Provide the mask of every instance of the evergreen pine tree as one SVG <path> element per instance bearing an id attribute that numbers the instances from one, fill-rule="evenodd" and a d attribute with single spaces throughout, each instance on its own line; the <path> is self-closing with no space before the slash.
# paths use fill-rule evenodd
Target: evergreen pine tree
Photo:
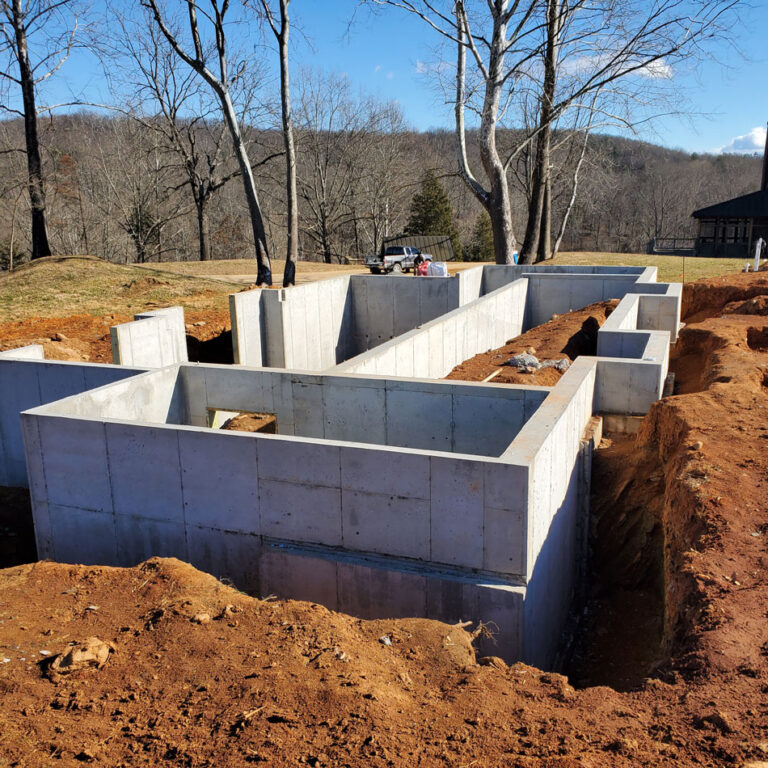
<path id="1" fill-rule="evenodd" d="M 466 258 L 470 261 L 494 261 L 493 234 L 491 220 L 487 212 L 483 209 L 477 217 L 473 228 L 471 241 Z"/>
<path id="2" fill-rule="evenodd" d="M 461 256 L 461 245 L 458 230 L 454 222 L 453 210 L 449 199 L 442 185 L 432 169 L 428 169 L 423 176 L 421 190 L 414 195 L 411 205 L 409 220 L 404 231 L 405 235 L 444 235 L 450 238 L 455 256 L 458 260 Z"/>

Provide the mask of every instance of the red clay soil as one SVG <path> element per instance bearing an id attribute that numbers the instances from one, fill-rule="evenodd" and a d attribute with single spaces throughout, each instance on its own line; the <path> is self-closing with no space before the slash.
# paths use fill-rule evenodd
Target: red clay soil
<path id="1" fill-rule="evenodd" d="M 765 768 L 768 763 L 768 561 L 768 353 L 761 344 L 766 323 L 760 315 L 722 314 L 725 303 L 743 300 L 718 286 L 709 307 L 696 285 L 697 312 L 709 312 L 712 318 L 684 330 L 672 363 L 682 393 L 662 400 L 651 409 L 636 438 L 609 441 L 595 458 L 592 583 L 574 680 L 584 685 L 600 677 L 634 689 L 624 693 L 605 687 L 571 688 L 566 678 L 521 665 L 477 664 L 464 629 L 424 620 L 359 621 L 308 603 L 262 601 L 244 596 L 174 560 L 156 560 L 130 570 L 39 563 L 0 571 L 0 765 L 239 766 L 243 764 L 333 766 L 457 766 L 562 768 L 624 766 L 739 766 Z M 105 665 L 64 675 L 50 674 L 49 659 L 92 636 L 115 645 Z M 659 596 L 649 606 L 642 593 Z"/>
<path id="2" fill-rule="evenodd" d="M 43 344 L 46 359 L 106 363 L 112 363 L 110 326 L 131 321 L 133 316 L 116 314 L 103 316 L 77 315 L 55 318 L 34 318 L 0 324 L 0 352 L 28 344 Z M 186 311 L 187 335 L 191 361 L 232 362 L 230 327 L 229 315 L 226 311 Z M 207 358 L 213 355 L 214 359 L 201 360 L 207 353 Z"/>
<path id="3" fill-rule="evenodd" d="M 597 331 L 619 302 L 613 300 L 590 305 L 582 309 L 564 315 L 556 316 L 551 320 L 507 342 L 503 347 L 481 353 L 455 367 L 446 378 L 456 380 L 481 381 L 496 371 L 502 371 L 491 380 L 496 384 L 519 384 L 537 386 L 554 386 L 563 373 L 553 368 L 543 368 L 527 373 L 503 364 L 514 355 L 529 351 L 541 361 L 550 359 L 559 360 L 567 357 L 572 362 L 578 355 L 596 355 Z"/>

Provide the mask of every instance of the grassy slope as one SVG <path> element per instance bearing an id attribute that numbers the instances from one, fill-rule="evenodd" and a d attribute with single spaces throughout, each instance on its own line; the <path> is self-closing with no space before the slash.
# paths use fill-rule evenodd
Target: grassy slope
<path id="1" fill-rule="evenodd" d="M 32 317 L 61 317 L 79 313 L 98 315 L 119 313 L 131 314 L 148 308 L 180 304 L 191 310 L 228 310 L 227 294 L 243 290 L 242 282 L 229 282 L 221 276 L 255 274 L 256 266 L 253 260 L 172 263 L 141 267 L 114 264 L 87 257 L 51 257 L 22 267 L 11 273 L 0 274 L 0 323 Z M 659 266 L 658 281 L 682 281 L 684 269 L 686 281 L 738 271 L 744 266 L 740 259 L 701 259 L 630 254 L 590 253 L 563 253 L 556 258 L 555 264 L 654 265 Z M 299 262 L 297 273 L 299 282 L 323 279 L 334 275 L 367 271 L 356 265 L 329 265 L 313 262 Z M 451 272 L 478 265 L 474 263 L 451 263 Z M 273 266 L 276 278 L 282 271 L 282 262 L 275 261 Z"/>
<path id="2" fill-rule="evenodd" d="M 241 286 L 221 281 L 111 263 L 84 257 L 62 258 L 53 257 L 22 266 L 12 273 L 0 273 L 0 323 L 32 317 L 61 317 L 79 313 L 98 315 L 121 313 L 130 314 L 149 308 L 180 304 L 190 309 L 227 309 L 228 303 L 227 294 L 240 290 Z"/>
<path id="3" fill-rule="evenodd" d="M 654 265 L 658 267 L 658 281 L 663 282 L 686 282 L 705 277 L 711 277 L 741 270 L 744 264 L 742 259 L 727 259 L 699 258 L 637 254 L 622 254 L 598 252 L 561 253 L 552 263 L 556 264 L 649 266 Z M 181 274 L 204 276 L 231 275 L 256 275 L 257 268 L 255 260 L 219 260 L 207 262 L 188 262 L 164 264 L 160 268 Z M 317 262 L 299 262 L 297 270 L 298 282 L 321 279 L 339 274 L 368 271 L 359 265 L 324 264 Z M 450 267 L 451 272 L 479 265 L 471 262 L 451 262 Z M 273 276 L 279 283 L 283 267 L 283 261 L 273 261 Z"/>

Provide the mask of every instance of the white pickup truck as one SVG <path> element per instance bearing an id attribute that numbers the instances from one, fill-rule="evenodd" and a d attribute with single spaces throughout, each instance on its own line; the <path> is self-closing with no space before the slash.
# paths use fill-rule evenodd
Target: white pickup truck
<path id="1" fill-rule="evenodd" d="M 373 274 L 386 273 L 395 273 L 408 272 L 414 268 L 414 260 L 419 255 L 425 256 L 428 254 L 421 254 L 420 249 L 410 246 L 392 245 L 386 247 L 381 255 L 370 255 L 365 258 L 364 262 Z"/>

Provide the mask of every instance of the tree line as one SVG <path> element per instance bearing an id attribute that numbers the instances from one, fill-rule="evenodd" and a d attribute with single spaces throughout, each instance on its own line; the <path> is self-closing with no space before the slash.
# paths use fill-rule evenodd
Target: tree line
<path id="1" fill-rule="evenodd" d="M 755 188 L 759 165 L 754 158 L 695 156 L 601 134 L 609 126 L 631 127 L 670 96 L 668 69 L 700 55 L 722 31 L 739 0 L 651 0 L 640 4 L 573 0 L 494 0 L 490 3 L 372 0 L 367 5 L 417 15 L 455 57 L 455 67 L 435 69 L 454 102 L 455 131 L 411 132 L 399 107 L 354 91 L 347 78 L 321 71 L 290 72 L 288 0 L 264 0 L 235 7 L 226 0 L 186 0 L 174 14 L 155 0 L 144 0 L 129 12 L 110 8 L 111 43 L 80 29 L 75 0 L 0 0 L 0 72 L 7 118 L 0 125 L 0 259 L 84 252 L 119 261 L 257 257 L 260 284 L 272 282 L 270 254 L 285 258 L 284 286 L 293 284 L 296 258 L 344 261 L 378 249 L 385 237 L 419 227 L 418 206 L 451 207 L 451 241 L 468 257 L 508 263 L 518 249 L 524 262 L 548 258 L 560 248 L 643 251 L 649 238 L 689 234 L 692 208 Z M 78 41 L 98 53 L 115 97 L 98 112 L 59 113 L 38 102 L 38 85 L 57 74 Z M 263 46 L 249 48 L 228 37 L 233 23 L 262 35 Z M 279 94 L 270 96 L 264 58 L 273 54 L 279 63 Z M 274 39 L 274 54 L 265 52 L 266 39 Z M 436 185 L 445 190 L 446 200 L 436 198 Z"/>

